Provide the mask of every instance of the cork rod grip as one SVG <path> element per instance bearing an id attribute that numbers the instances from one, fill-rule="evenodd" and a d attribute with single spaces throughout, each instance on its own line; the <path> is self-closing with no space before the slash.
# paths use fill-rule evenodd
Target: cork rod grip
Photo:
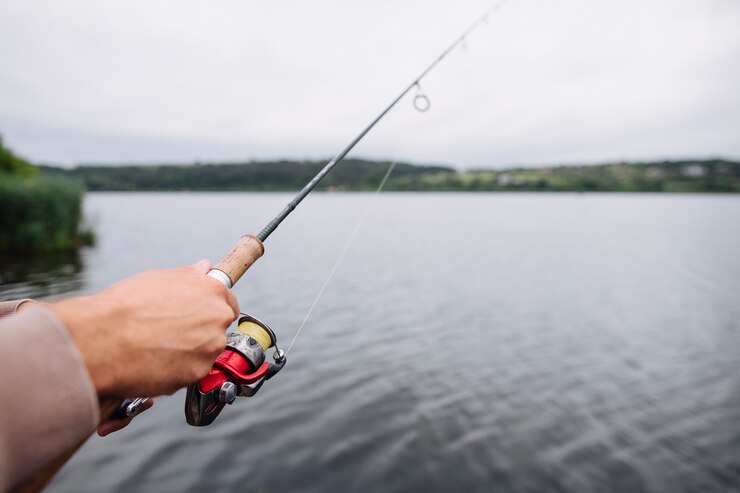
<path id="1" fill-rule="evenodd" d="M 241 237 L 234 247 L 219 263 L 214 266 L 214 269 L 221 271 L 227 275 L 231 281 L 232 287 L 243 275 L 264 253 L 264 245 L 256 236 L 250 235 L 246 235 Z"/>

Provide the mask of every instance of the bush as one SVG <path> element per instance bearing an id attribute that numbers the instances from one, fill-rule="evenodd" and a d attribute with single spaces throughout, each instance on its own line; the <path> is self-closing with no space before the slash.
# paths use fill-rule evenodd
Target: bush
<path id="1" fill-rule="evenodd" d="M 19 157 L 5 147 L 1 135 L 0 138 L 0 176 L 3 174 L 8 174 L 22 176 L 37 176 L 39 169 L 27 161 Z"/>
<path id="2" fill-rule="evenodd" d="M 2 223 L 0 230 L 0 251 L 36 252 L 64 250 L 91 243 L 92 238 L 91 232 L 80 232 L 82 215 L 81 206 L 84 189 L 80 183 L 63 178 L 15 176 L 0 174 L 0 216 Z"/>

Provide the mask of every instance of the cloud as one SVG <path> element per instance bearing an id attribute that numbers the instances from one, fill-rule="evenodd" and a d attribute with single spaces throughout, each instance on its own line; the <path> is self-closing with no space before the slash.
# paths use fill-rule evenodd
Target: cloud
<path id="1" fill-rule="evenodd" d="M 53 163 L 218 160 L 285 157 L 316 158 L 334 155 L 487 6 L 489 2 L 440 0 L 283 2 L 162 0 L 152 2 L 11 0 L 0 3 L 0 129 L 9 145 L 30 158 Z M 470 37 L 467 50 L 458 50 L 425 80 L 422 87 L 432 100 L 432 110 L 420 115 L 405 101 L 357 147 L 356 155 L 450 164 L 465 167 L 707 155 L 740 156 L 740 90 L 740 4 L 733 0 L 628 0 L 621 2 L 510 0 L 486 25 Z"/>

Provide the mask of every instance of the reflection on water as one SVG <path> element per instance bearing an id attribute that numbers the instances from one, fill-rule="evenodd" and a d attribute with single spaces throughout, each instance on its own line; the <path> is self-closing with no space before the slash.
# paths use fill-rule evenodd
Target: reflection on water
<path id="1" fill-rule="evenodd" d="M 213 426 L 197 430 L 185 424 L 182 393 L 163 398 L 128 429 L 104 439 L 93 438 L 51 484 L 49 492 L 275 491 L 282 492 L 447 492 L 451 491 L 578 492 L 728 492 L 740 488 L 740 198 L 725 196 L 429 194 L 387 194 L 380 197 L 289 356 L 288 365 L 253 398 L 227 407 Z M 203 257 L 218 260 L 241 233 L 258 231 L 290 198 L 287 194 L 90 194 L 87 215 L 98 216 L 98 246 L 83 253 L 85 269 L 52 266 L 53 283 L 35 270 L 41 292 L 92 291 L 148 267 L 183 265 Z M 267 242 L 265 255 L 234 289 L 242 309 L 268 322 L 285 343 L 291 339 L 367 202 L 367 194 L 320 194 L 310 196 Z M 36 288 L 30 274 L 10 287 L 11 294 Z"/>
<path id="2" fill-rule="evenodd" d="M 30 298 L 47 298 L 82 290 L 84 281 L 82 273 L 84 267 L 81 252 L 75 251 L 38 254 L 27 256 L 16 254 L 0 254 L 0 300 Z"/>

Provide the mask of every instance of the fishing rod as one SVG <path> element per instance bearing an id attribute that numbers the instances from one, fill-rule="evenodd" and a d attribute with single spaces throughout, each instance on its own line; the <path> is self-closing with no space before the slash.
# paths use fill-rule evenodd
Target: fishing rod
<path id="1" fill-rule="evenodd" d="M 275 375 L 286 364 L 286 353 L 278 348 L 276 335 L 267 325 L 251 316 L 245 316 L 239 320 L 237 331 L 229 336 L 227 347 L 217 359 L 211 372 L 204 378 L 188 387 L 185 408 L 187 422 L 194 426 L 206 426 L 212 423 L 225 406 L 234 402 L 237 396 L 254 396 L 264 383 Z M 489 8 L 464 31 L 396 97 L 343 149 L 320 170 L 277 215 L 256 235 L 245 235 L 220 263 L 207 274 L 223 283 L 227 288 L 231 288 L 241 277 L 264 253 L 264 242 L 278 227 L 317 186 L 378 123 L 413 89 L 417 88 L 419 92 L 414 100 L 414 105 L 418 111 L 426 111 L 431 106 L 428 97 L 421 92 L 420 82 L 457 47 L 465 44 L 467 36 L 488 19 L 489 15 L 500 7 L 500 3 Z M 276 348 L 273 354 L 274 363 L 265 362 L 264 351 L 272 347 Z M 252 373 L 245 373 L 248 368 Z"/>
<path id="2" fill-rule="evenodd" d="M 286 353 L 278 348 L 276 334 L 268 325 L 256 318 L 243 313 L 238 322 L 238 330 L 228 336 L 226 348 L 218 357 L 209 373 L 199 381 L 188 386 L 185 405 L 186 420 L 192 426 L 206 426 L 212 423 L 227 404 L 232 404 L 238 396 L 253 397 L 265 382 L 277 374 L 284 366 L 287 360 Z M 467 36 L 487 20 L 491 13 L 499 9 L 504 0 L 488 9 L 465 30 L 396 97 L 343 149 L 320 170 L 277 215 L 256 235 L 244 234 L 226 256 L 206 274 L 231 289 L 254 263 L 264 254 L 264 242 L 295 209 L 368 133 L 374 127 L 414 88 L 419 91 L 412 103 L 417 110 L 423 112 L 430 108 L 429 98 L 422 92 L 420 82 L 458 46 L 465 45 Z M 131 400 L 105 400 L 100 403 L 101 422 L 111 418 L 122 419 L 137 416 L 149 398 L 142 397 Z M 45 468 L 20 487 L 15 492 L 36 492 L 41 490 L 82 445 L 84 441 L 59 456 Z M 266 361 L 265 352 L 274 347 L 272 363 Z"/>

